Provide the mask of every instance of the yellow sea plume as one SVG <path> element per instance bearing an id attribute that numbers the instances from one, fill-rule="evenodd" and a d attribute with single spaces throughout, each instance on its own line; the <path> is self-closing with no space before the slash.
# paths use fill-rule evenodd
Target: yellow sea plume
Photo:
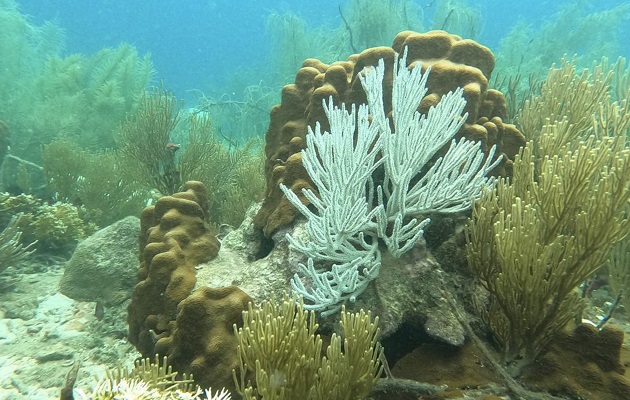
<path id="1" fill-rule="evenodd" d="M 286 294 L 280 305 L 264 301 L 258 309 L 250 304 L 249 309 L 243 313 L 244 327 L 234 330 L 239 342 L 238 353 L 240 361 L 239 372 L 234 371 L 234 377 L 238 392 L 246 399 L 282 400 L 297 399 L 311 400 L 322 399 L 365 399 L 382 372 L 381 358 L 383 350 L 378 341 L 378 317 L 373 322 L 369 312 L 347 313 L 344 308 L 341 313 L 341 325 L 344 337 L 333 334 L 324 356 L 322 352 L 322 338 L 316 332 L 318 325 L 315 321 L 315 314 L 304 310 L 302 300 L 296 301 Z"/>

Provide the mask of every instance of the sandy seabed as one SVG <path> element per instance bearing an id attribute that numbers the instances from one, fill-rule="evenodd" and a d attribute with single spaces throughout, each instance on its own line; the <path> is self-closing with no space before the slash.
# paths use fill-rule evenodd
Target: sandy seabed
<path id="1" fill-rule="evenodd" d="M 37 400 L 58 399 L 68 373 L 76 361 L 82 363 L 75 387 L 87 391 L 93 387 L 97 377 L 104 376 L 106 369 L 118 366 L 131 367 L 139 354 L 127 340 L 126 303 L 116 308 L 107 308 L 100 320 L 95 317 L 95 303 L 75 301 L 58 292 L 59 285 L 65 260 L 41 259 L 24 261 L 14 268 L 7 269 L 0 277 L 0 400 Z"/>

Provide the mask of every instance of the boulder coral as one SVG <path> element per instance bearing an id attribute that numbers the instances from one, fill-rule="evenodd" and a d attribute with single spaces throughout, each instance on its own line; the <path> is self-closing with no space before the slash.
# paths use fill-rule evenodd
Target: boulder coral
<path id="1" fill-rule="evenodd" d="M 201 182 L 192 181 L 185 184 L 182 192 L 160 198 L 155 205 L 145 209 L 141 217 L 139 283 L 134 287 L 128 317 L 130 342 L 135 345 L 144 357 L 152 357 L 161 340 L 169 337 L 172 333 L 179 303 L 190 295 L 196 283 L 196 266 L 215 257 L 219 249 L 219 243 L 205 219 L 207 212 L 207 190 Z"/>
<path id="2" fill-rule="evenodd" d="M 391 113 L 392 70 L 396 54 L 408 49 L 407 63 L 411 69 L 419 65 L 424 69 L 431 68 L 428 84 L 428 91 L 418 108 L 424 112 L 439 102 L 443 95 L 459 87 L 463 87 L 468 117 L 457 135 L 482 141 L 486 150 L 495 143 L 499 152 L 506 156 L 504 165 L 496 170 L 498 174 L 510 174 L 511 160 L 525 141 L 524 136 L 513 125 L 502 122 L 508 117 L 505 99 L 502 93 L 487 87 L 495 62 L 492 52 L 487 48 L 473 41 L 442 31 L 432 31 L 425 33 L 405 31 L 397 35 L 391 47 L 375 47 L 351 56 L 345 61 L 335 62 L 329 65 L 315 59 L 307 59 L 297 74 L 294 83 L 286 86 L 282 89 L 281 103 L 271 110 L 271 120 L 266 136 L 265 156 L 266 160 L 265 170 L 267 187 L 263 204 L 255 219 L 255 224 L 268 238 L 280 227 L 288 225 L 297 217 L 298 212 L 284 196 L 278 185 L 283 183 L 304 200 L 301 189 L 314 187 L 302 164 L 300 151 L 304 148 L 307 129 L 319 122 L 324 130 L 328 129 L 322 102 L 332 96 L 334 103 L 361 104 L 367 101 L 358 77 L 365 67 L 375 66 L 381 57 L 385 63 L 384 98 L 385 113 Z"/>

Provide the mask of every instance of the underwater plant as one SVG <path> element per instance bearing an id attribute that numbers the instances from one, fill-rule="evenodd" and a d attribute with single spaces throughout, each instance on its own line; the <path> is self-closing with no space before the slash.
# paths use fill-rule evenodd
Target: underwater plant
<path id="1" fill-rule="evenodd" d="M 23 224 L 24 233 L 28 237 L 32 237 L 37 241 L 40 248 L 49 250 L 62 249 L 74 245 L 80 240 L 88 236 L 97 230 L 97 227 L 93 224 L 85 222 L 81 216 L 81 210 L 72 204 L 61 202 L 56 202 L 51 204 L 43 204 L 38 207 L 35 213 L 24 216 L 27 223 Z"/>
<path id="2" fill-rule="evenodd" d="M 390 45 L 391 38 L 396 36 L 399 32 L 407 30 L 422 31 L 423 17 L 423 9 L 413 1 L 407 0 L 389 0 L 381 1 L 359 0 L 349 0 L 343 8 L 339 10 L 344 25 L 341 38 L 351 52 L 342 55 L 347 56 L 361 51 L 359 50 L 379 46 Z M 318 53 L 310 56 L 317 57 Z"/>
<path id="3" fill-rule="evenodd" d="M 630 306 L 630 246 L 629 239 L 627 236 L 614 246 L 609 255 L 606 266 L 608 275 L 608 283 L 613 295 L 617 296 L 616 301 L 623 305 L 627 310 Z M 613 308 L 610 312 L 614 312 Z"/>
<path id="4" fill-rule="evenodd" d="M 630 98 L 630 67 L 627 63 L 627 59 L 624 57 L 618 57 L 612 65 L 608 66 L 608 59 L 602 59 L 602 69 L 612 71 L 611 88 L 611 96 L 612 100 L 620 102 L 626 99 Z"/>
<path id="5" fill-rule="evenodd" d="M 352 54 L 358 53 L 363 49 L 378 46 L 390 45 L 392 37 L 404 30 L 423 31 L 423 8 L 410 0 L 389 0 L 381 1 L 359 0 L 350 0 L 339 6 L 338 11 L 342 23 L 335 27 L 309 27 L 305 19 L 298 15 L 290 12 L 282 13 L 272 13 L 267 17 L 266 28 L 270 41 L 270 54 L 272 54 L 272 73 L 275 79 L 266 83 L 274 87 L 279 88 L 291 81 L 296 70 L 300 69 L 305 59 L 314 58 L 327 62 L 346 58 Z"/>
<path id="6" fill-rule="evenodd" d="M 46 22 L 39 26 L 33 24 L 30 18 L 20 13 L 18 3 L 12 0 L 3 0 L 0 4 L 0 57 L 2 61 L 2 67 L 0 71 L 0 119 L 4 120 L 10 127 L 18 126 L 20 121 L 27 117 L 32 110 L 32 98 L 36 90 L 36 82 L 48 59 L 60 53 L 64 49 L 65 39 L 63 31 L 57 24 Z"/>
<path id="7" fill-rule="evenodd" d="M 243 145 L 228 142 L 227 145 L 217 138 L 212 122 L 207 113 L 195 110 L 187 113 L 179 109 L 176 101 L 172 95 L 160 89 L 156 93 L 146 94 L 138 111 L 123 124 L 118 139 L 119 148 L 117 152 L 122 175 L 148 191 L 156 191 L 161 195 L 168 195 L 179 191 L 183 182 L 194 180 L 203 182 L 209 190 L 209 220 L 217 225 L 224 223 L 239 225 L 247 209 L 260 195 L 264 189 L 262 145 L 254 138 Z"/>
<path id="8" fill-rule="evenodd" d="M 255 137 L 240 145 L 234 143 L 227 146 L 215 138 L 204 135 L 199 135 L 197 128 L 191 127 L 190 131 L 189 142 L 180 160 L 181 175 L 188 180 L 195 180 L 202 181 L 208 189 L 208 220 L 216 225 L 225 224 L 232 226 L 239 226 L 242 221 L 247 210 L 253 202 L 258 201 L 264 191 L 264 158 L 262 142 Z M 190 123 L 195 124 L 198 119 L 192 118 Z"/>
<path id="9" fill-rule="evenodd" d="M 52 56 L 45 63 L 31 84 L 29 97 L 23 100 L 29 102 L 29 112 L 16 119 L 16 115 L 11 112 L 21 105 L 13 103 L 7 106 L 5 110 L 8 114 L 6 121 L 14 133 L 13 150 L 17 155 L 27 158 L 33 162 L 40 163 L 40 146 L 61 138 L 74 142 L 83 148 L 99 149 L 110 148 L 114 145 L 114 132 L 127 114 L 133 112 L 137 106 L 141 94 L 153 74 L 153 68 L 149 56 L 140 57 L 134 47 L 126 43 L 114 49 L 104 49 L 91 56 L 74 54 L 66 57 Z"/>
<path id="10" fill-rule="evenodd" d="M 613 246 L 630 231 L 630 222 L 626 210 L 630 195 L 630 149 L 626 141 L 630 120 L 630 106 L 627 101 L 617 103 L 610 100 L 607 82 L 609 73 L 598 68 L 593 71 L 578 72 L 571 62 L 566 61 L 561 67 L 552 69 L 538 96 L 528 101 L 521 113 L 521 125 L 530 140 L 514 160 L 512 180 L 500 179 L 495 188 L 487 189 L 479 200 L 475 202 L 467 236 L 467 253 L 470 266 L 488 295 L 487 301 L 478 303 L 477 308 L 501 348 L 503 361 L 511 367 L 515 375 L 532 362 L 558 331 L 579 314 L 582 303 L 576 288 L 604 264 Z"/>
<path id="11" fill-rule="evenodd" d="M 42 153 L 43 161 L 42 165 L 46 182 L 46 190 L 50 197 L 73 204 L 84 210 L 83 217 L 88 221 L 102 227 L 107 226 L 129 215 L 138 215 L 152 197 L 151 192 L 146 188 L 133 181 L 129 176 L 123 173 L 123 169 L 120 164 L 120 158 L 116 151 L 88 151 L 80 147 L 76 143 L 61 139 L 53 142 L 45 146 Z"/>
<path id="12" fill-rule="evenodd" d="M 178 153 L 182 145 L 171 142 L 171 137 L 180 120 L 180 106 L 174 96 L 162 88 L 158 88 L 152 93 L 144 92 L 138 110 L 133 114 L 122 124 L 116 137 L 121 166 L 125 175 L 129 176 L 131 180 L 156 191 L 161 195 L 169 195 L 178 191 L 182 182 L 178 166 Z M 210 127 L 199 124 L 198 128 L 205 129 Z"/>
<path id="13" fill-rule="evenodd" d="M 381 360 L 383 350 L 378 340 L 378 316 L 373 321 L 370 314 L 362 310 L 355 314 L 347 313 L 343 308 L 341 315 L 342 336 L 333 333 L 328 348 L 322 353 L 323 339 L 316 333 L 318 325 L 313 311 L 306 311 L 301 297 L 297 302 L 286 293 L 281 304 L 265 301 L 256 309 L 250 303 L 247 311 L 243 311 L 243 328 L 233 327 L 238 340 L 239 372 L 233 371 L 237 391 L 247 400 L 260 399 L 290 400 L 295 399 L 313 400 L 326 399 L 365 399 L 383 371 Z"/>
<path id="14" fill-rule="evenodd" d="M 90 56 L 76 54 L 63 58 L 56 56 L 49 59 L 37 82 L 37 92 L 35 96 L 34 113 L 40 117 L 30 121 L 29 127 L 35 131 L 40 142 L 47 143 L 56 138 L 62 137 L 75 142 L 84 148 L 97 149 L 110 148 L 114 146 L 114 133 L 127 114 L 131 113 L 136 109 L 141 94 L 155 73 L 149 55 L 140 56 L 135 47 L 129 44 L 122 44 L 115 48 L 105 48 Z M 41 135 L 45 135 L 46 139 L 42 140 Z"/>
<path id="15" fill-rule="evenodd" d="M 182 183 L 176 159 L 180 145 L 171 142 L 171 135 L 179 121 L 179 104 L 173 95 L 160 88 L 152 93 L 144 93 L 137 110 L 121 126 L 117 137 L 118 153 L 123 159 L 123 166 L 125 174 L 131 177 L 133 181 L 141 183 L 145 186 L 156 190 L 162 195 L 169 195 L 178 191 Z"/>
<path id="16" fill-rule="evenodd" d="M 295 70 L 297 70 L 308 56 L 310 47 L 310 38 L 307 30 L 306 21 L 295 13 L 289 12 L 282 13 L 272 12 L 266 17 L 265 26 L 267 34 L 270 39 L 270 53 L 273 54 L 273 66 L 274 73 L 280 81 L 289 79 Z"/>
<path id="17" fill-rule="evenodd" d="M 128 118 L 117 137 L 119 148 L 112 150 L 90 151 L 69 140 L 59 139 L 43 147 L 43 168 L 47 192 L 50 197 L 73 204 L 84 211 L 84 218 L 99 226 L 106 226 L 129 215 L 138 215 L 142 209 L 163 194 L 178 190 L 183 180 L 201 180 L 211 189 L 209 199 L 210 211 L 208 215 L 209 220 L 218 226 L 223 223 L 238 226 L 242 220 L 246 210 L 260 195 L 264 189 L 262 144 L 254 138 L 242 145 L 232 142 L 225 143 L 217 138 L 210 119 L 206 112 L 195 110 L 180 110 L 176 101 L 171 94 L 161 90 L 155 93 L 146 93 L 137 113 Z"/>
<path id="18" fill-rule="evenodd" d="M 153 67 L 149 56 L 140 56 L 135 48 L 127 43 L 114 48 L 106 48 L 92 55 L 76 54 L 60 56 L 64 40 L 63 30 L 53 23 L 36 26 L 20 13 L 15 2 L 9 0 L 0 3 L 0 24 L 3 28 L 0 34 L 0 59 L 4 60 L 0 76 L 0 117 L 12 133 L 11 152 L 10 157 L 6 157 L 3 169 L 3 188 L 18 187 L 27 193 L 40 186 L 43 180 L 41 174 L 42 148 L 53 141 L 64 139 L 85 149 L 100 150 L 114 146 L 113 134 L 126 115 L 134 111 L 141 94 L 153 74 Z"/>
<path id="19" fill-rule="evenodd" d="M 234 74 L 225 86 L 218 86 L 207 94 L 199 90 L 192 91 L 198 101 L 190 113 L 204 113 L 212 120 L 214 129 L 220 137 L 235 143 L 244 143 L 254 138 L 264 136 L 269 120 L 269 111 L 277 101 L 278 95 L 276 90 L 269 86 L 269 82 L 261 81 L 252 85 L 248 78 L 255 73 L 253 66 L 251 71 L 241 70 L 239 74 Z"/>

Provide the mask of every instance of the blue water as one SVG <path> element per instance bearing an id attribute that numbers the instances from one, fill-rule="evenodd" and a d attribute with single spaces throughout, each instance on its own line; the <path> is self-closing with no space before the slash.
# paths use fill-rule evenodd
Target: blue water
<path id="1" fill-rule="evenodd" d="M 336 27 L 342 24 L 338 10 L 343 1 L 293 1 L 219 0 L 211 1 L 81 0 L 20 0 L 19 4 L 23 13 L 31 15 L 34 23 L 52 20 L 65 29 L 67 36 L 66 52 L 91 54 L 104 47 L 114 47 L 124 41 L 135 45 L 141 53 L 150 52 L 160 80 L 164 81 L 166 86 L 183 98 L 192 89 L 208 90 L 213 85 L 221 87 L 239 67 L 254 66 L 261 76 L 251 76 L 252 84 L 264 80 L 269 71 L 269 41 L 265 29 L 265 19 L 272 12 L 292 11 L 307 20 L 310 29 L 321 25 Z M 467 3 L 481 11 L 483 28 L 478 41 L 494 50 L 515 22 L 521 18 L 536 27 L 550 18 L 570 1 L 556 1 L 488 0 Z M 590 1 L 589 12 L 605 9 L 624 3 L 624 0 Z M 429 17 L 436 1 L 418 1 Z M 630 37 L 630 21 L 626 18 L 620 37 Z M 630 45 L 627 45 L 623 55 L 630 55 Z"/>

